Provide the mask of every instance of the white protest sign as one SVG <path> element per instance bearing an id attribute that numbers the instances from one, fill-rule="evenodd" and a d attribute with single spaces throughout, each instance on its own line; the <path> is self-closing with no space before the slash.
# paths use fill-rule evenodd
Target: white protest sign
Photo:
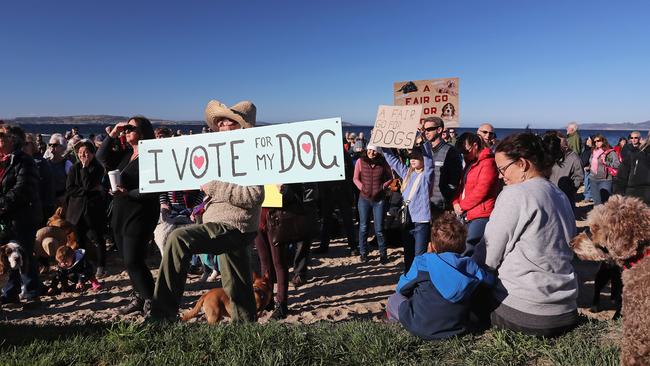
<path id="1" fill-rule="evenodd" d="M 345 179 L 343 153 L 341 118 L 319 120 L 266 126 L 240 130 L 139 141 L 139 173 L 140 191 L 144 193 L 197 189 L 203 184 L 213 180 L 217 180 L 242 185 L 257 185 L 338 180 Z"/>
<path id="2" fill-rule="evenodd" d="M 379 105 L 376 120 L 370 139 L 370 143 L 378 146 L 392 148 L 404 148 L 408 149 L 412 148 L 414 144 L 422 110 L 422 105 L 396 106 Z"/>

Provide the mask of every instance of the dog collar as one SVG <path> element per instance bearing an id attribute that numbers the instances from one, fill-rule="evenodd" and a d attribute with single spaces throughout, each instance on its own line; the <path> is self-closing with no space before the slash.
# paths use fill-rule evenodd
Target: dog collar
<path id="1" fill-rule="evenodd" d="M 625 269 L 630 269 L 644 258 L 647 256 L 650 256 L 650 248 L 647 248 L 644 252 L 637 255 L 638 256 L 633 257 L 628 261 L 624 264 Z"/>

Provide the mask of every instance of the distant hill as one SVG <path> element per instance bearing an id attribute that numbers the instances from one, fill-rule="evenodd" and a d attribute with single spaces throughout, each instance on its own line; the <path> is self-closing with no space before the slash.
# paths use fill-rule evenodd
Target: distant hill
<path id="1" fill-rule="evenodd" d="M 627 122 L 625 123 L 587 123 L 579 125 L 580 129 L 597 130 L 650 130 L 650 121 L 644 121 L 646 122 L 634 123 Z"/>
<path id="2" fill-rule="evenodd" d="M 28 117 L 18 117 L 14 119 L 5 119 L 4 121 L 9 124 L 51 124 L 74 125 L 94 124 L 103 125 L 113 125 L 121 121 L 125 121 L 128 117 L 124 116 L 104 115 L 79 115 L 75 116 L 50 116 Z M 153 124 L 160 125 L 204 125 L 205 122 L 201 120 L 178 120 L 150 119 Z M 348 127 L 357 125 L 343 121 L 343 126 Z M 258 121 L 256 125 L 269 125 L 269 122 Z"/>
<path id="3" fill-rule="evenodd" d="M 77 116 L 50 116 L 28 117 L 18 117 L 11 120 L 4 120 L 8 123 L 23 124 L 49 124 L 78 125 L 88 124 L 111 125 L 121 121 L 124 121 L 129 118 L 125 116 L 103 115 L 79 115 Z M 151 119 L 151 122 L 155 124 L 203 124 L 203 121 L 175 121 L 159 119 Z"/>

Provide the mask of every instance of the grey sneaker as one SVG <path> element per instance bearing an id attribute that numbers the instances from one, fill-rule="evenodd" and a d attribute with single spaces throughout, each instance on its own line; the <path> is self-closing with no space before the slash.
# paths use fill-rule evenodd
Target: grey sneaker
<path id="1" fill-rule="evenodd" d="M 96 272 L 95 277 L 98 279 L 106 277 L 108 275 L 104 267 L 102 266 L 98 266 Z"/>
<path id="2" fill-rule="evenodd" d="M 142 311 L 144 306 L 144 300 L 141 299 L 135 296 L 131 299 L 130 303 L 122 307 L 117 310 L 119 314 L 124 315 Z"/>

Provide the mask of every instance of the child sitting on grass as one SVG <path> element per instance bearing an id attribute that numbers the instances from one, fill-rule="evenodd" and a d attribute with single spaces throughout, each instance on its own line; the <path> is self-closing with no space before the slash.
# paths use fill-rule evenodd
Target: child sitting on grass
<path id="1" fill-rule="evenodd" d="M 467 332 L 469 323 L 471 299 L 476 289 L 481 285 L 493 286 L 494 276 L 480 268 L 473 259 L 460 256 L 464 250 L 467 231 L 453 213 L 445 213 L 437 218 L 432 224 L 431 237 L 427 253 L 416 256 L 408 272 L 400 277 L 395 294 L 389 297 L 387 305 L 387 317 L 389 321 L 398 321 L 411 333 L 425 340 L 442 339 Z"/>
<path id="2" fill-rule="evenodd" d="M 67 246 L 62 246 L 57 249 L 55 257 L 57 262 L 57 268 L 51 280 L 51 283 L 47 291 L 47 295 L 55 295 L 61 292 L 69 292 L 75 289 L 80 291 L 84 289 L 86 281 L 89 281 L 94 292 L 101 289 L 101 285 L 96 278 L 93 266 L 85 257 L 85 249 L 79 249 L 75 250 Z M 68 282 L 76 283 L 74 289 Z"/>

